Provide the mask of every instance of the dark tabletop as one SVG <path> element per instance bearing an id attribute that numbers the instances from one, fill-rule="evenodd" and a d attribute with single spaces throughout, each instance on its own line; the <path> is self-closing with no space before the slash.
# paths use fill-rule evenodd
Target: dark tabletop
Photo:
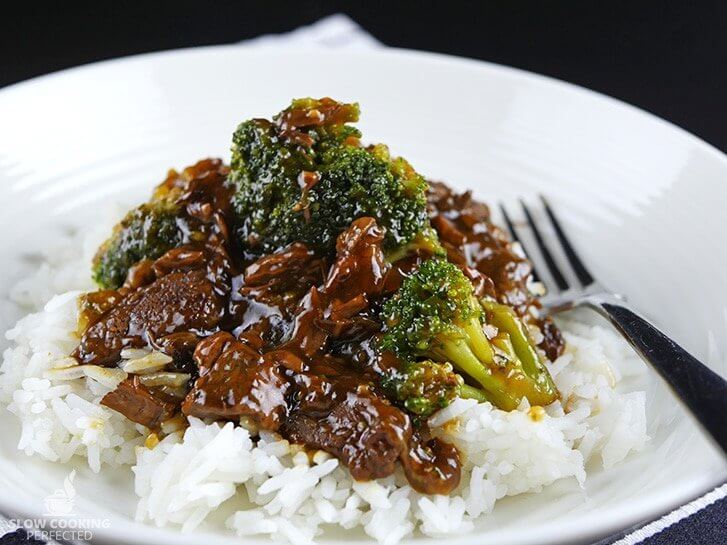
<path id="1" fill-rule="evenodd" d="M 336 2 L 301 0 L 296 2 L 225 0 L 211 2 L 176 0 L 42 3 L 26 0 L 15 14 L 4 8 L 0 20 L 0 86 L 59 69 L 97 60 L 150 51 L 198 45 L 228 43 L 265 33 L 286 31 L 342 10 L 387 45 L 451 53 L 519 67 L 573 82 L 632 103 L 680 125 L 720 148 L 727 151 L 724 101 L 727 89 L 727 2 L 698 0 L 578 1 L 533 0 L 406 2 Z"/>

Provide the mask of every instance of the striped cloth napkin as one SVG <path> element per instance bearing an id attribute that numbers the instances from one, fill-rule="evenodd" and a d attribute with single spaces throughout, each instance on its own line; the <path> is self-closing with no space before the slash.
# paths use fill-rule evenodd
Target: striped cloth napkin
<path id="1" fill-rule="evenodd" d="M 712 545 L 727 544 L 727 483 L 650 523 L 642 524 L 593 544 L 581 544 L 586 545 Z M 241 42 L 245 47 L 268 46 L 314 45 L 322 47 L 351 50 L 383 47 L 385 46 L 344 14 L 337 14 L 322 19 L 315 23 L 284 34 L 262 36 Z M 0 545 L 26 545 L 30 543 L 42 545 L 41 541 L 34 540 L 7 519 L 0 516 Z M 45 545 L 85 545 L 77 541 L 48 541 Z"/>

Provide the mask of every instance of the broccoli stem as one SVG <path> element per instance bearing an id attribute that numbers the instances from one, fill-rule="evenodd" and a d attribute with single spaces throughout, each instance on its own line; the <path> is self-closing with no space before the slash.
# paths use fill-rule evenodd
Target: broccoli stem
<path id="1" fill-rule="evenodd" d="M 476 357 L 481 361 L 488 365 L 492 365 L 495 361 L 495 354 L 491 343 L 484 333 L 481 325 L 478 320 L 470 320 L 463 328 L 467 336 L 467 341 Z"/>
<path id="2" fill-rule="evenodd" d="M 520 363 L 522 371 L 529 379 L 525 394 L 532 404 L 548 404 L 554 401 L 558 395 L 557 390 L 549 373 L 541 361 L 528 336 L 523 323 L 517 319 L 513 311 L 507 306 L 490 301 L 482 301 L 482 305 L 489 314 L 490 322 L 501 331 L 507 333 L 511 348 L 511 352 Z"/>
<path id="3" fill-rule="evenodd" d="M 488 400 L 504 410 L 512 410 L 518 407 L 520 400 L 520 396 L 510 392 L 507 385 L 501 378 L 496 376 L 487 365 L 487 360 L 480 360 L 475 354 L 468 343 L 463 340 L 447 340 L 441 346 L 429 350 L 444 361 L 448 361 L 456 368 L 481 385 L 485 390 Z"/>
<path id="4" fill-rule="evenodd" d="M 481 403 L 486 402 L 490 400 L 485 393 L 481 389 L 465 384 L 460 387 L 460 397 L 464 399 L 474 399 Z"/>

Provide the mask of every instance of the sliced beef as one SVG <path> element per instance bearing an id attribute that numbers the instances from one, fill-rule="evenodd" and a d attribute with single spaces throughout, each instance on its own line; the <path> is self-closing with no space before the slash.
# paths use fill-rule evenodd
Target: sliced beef
<path id="1" fill-rule="evenodd" d="M 409 450 L 401 459 L 402 466 L 409 482 L 415 490 L 428 494 L 448 494 L 458 486 L 461 478 L 461 469 L 459 453 L 454 446 L 435 438 L 425 440 L 419 435 L 415 435 L 409 445 Z"/>
<path id="2" fill-rule="evenodd" d="M 88 327 L 101 319 L 106 313 L 123 299 L 126 290 L 122 289 L 120 290 L 100 290 L 86 293 L 80 296 L 78 301 L 79 307 L 78 332 L 82 334 Z"/>
<path id="3" fill-rule="evenodd" d="M 412 486 L 419 492 L 432 494 L 447 494 L 458 485 L 461 475 L 458 453 L 454 447 L 435 439 L 421 440 L 422 433 L 426 434 L 426 429 L 415 428 L 408 414 L 393 405 L 374 388 L 368 375 L 357 373 L 333 358 L 329 358 L 325 364 L 316 366 L 314 373 L 295 375 L 294 403 L 280 431 L 289 440 L 329 452 L 346 464 L 355 480 L 367 480 L 386 477 L 394 473 L 398 460 L 402 464 Z"/>
<path id="4" fill-rule="evenodd" d="M 323 277 L 323 265 L 320 259 L 302 243 L 294 243 L 280 251 L 260 258 L 245 268 L 244 275 L 244 283 L 243 288 L 251 288 L 266 289 L 277 295 L 283 295 L 289 291 L 300 294 L 305 293 L 310 286 L 319 284 Z"/>
<path id="5" fill-rule="evenodd" d="M 196 367 L 193 361 L 193 355 L 196 347 L 202 338 L 194 333 L 187 331 L 181 331 L 150 340 L 153 348 L 167 355 L 173 359 L 170 370 L 196 375 Z"/>
<path id="6" fill-rule="evenodd" d="M 556 359 L 562 354 L 565 344 L 563 337 L 560 331 L 553 321 L 551 317 L 547 317 L 540 322 L 540 328 L 543 335 L 543 340 L 539 346 L 545 353 L 548 358 L 552 361 Z"/>
<path id="7" fill-rule="evenodd" d="M 141 424 L 153 430 L 158 430 L 163 422 L 169 419 L 178 413 L 181 400 L 162 392 L 151 389 L 141 383 L 138 376 L 133 376 L 122 381 L 115 390 L 105 395 L 100 403 L 122 414 L 131 421 Z"/>
<path id="8" fill-rule="evenodd" d="M 214 213 L 228 213 L 231 189 L 225 184 L 230 169 L 218 158 L 207 158 L 199 161 L 193 165 L 186 167 L 181 173 L 174 170 L 169 171 L 167 177 L 155 190 L 154 198 L 168 198 L 173 197 L 176 202 L 186 207 L 188 215 L 207 223 L 212 223 Z"/>
<path id="9" fill-rule="evenodd" d="M 118 361 L 122 349 L 129 347 L 147 347 L 152 340 L 179 332 L 191 332 L 202 335 L 213 332 L 222 318 L 224 310 L 224 300 L 215 291 L 204 270 L 191 270 L 171 273 L 132 293 L 107 312 L 102 318 L 87 329 L 73 355 L 83 364 L 109 365 Z"/>
<path id="10" fill-rule="evenodd" d="M 281 346 L 282 350 L 294 353 L 304 360 L 308 360 L 324 351 L 330 337 L 355 336 L 367 332 L 371 335 L 378 330 L 380 324 L 364 313 L 369 307 L 372 299 L 381 294 L 389 266 L 384 257 L 381 247 L 384 234 L 373 218 L 364 217 L 356 220 L 337 239 L 335 260 L 328 272 L 323 286 L 311 288 L 299 304 L 292 325 L 292 333 L 288 341 Z"/>
<path id="11" fill-rule="evenodd" d="M 379 227 L 374 218 L 363 217 L 356 220 L 343 232 L 338 236 L 336 246 L 336 258 L 328 273 L 324 287 L 324 291 L 332 298 L 343 300 L 349 300 L 363 295 L 368 297 L 375 296 L 380 292 L 384 278 L 389 266 L 385 258 L 381 247 L 384 239 L 384 230 Z"/>
<path id="12" fill-rule="evenodd" d="M 199 369 L 199 375 L 181 407 L 185 415 L 206 418 L 236 420 L 243 416 L 249 417 L 261 427 L 268 430 L 277 430 L 287 411 L 287 396 L 289 384 L 280 366 L 274 361 L 264 359 L 247 345 L 237 340 L 228 333 L 220 332 L 202 341 L 197 347 L 194 357 Z"/>
<path id="13" fill-rule="evenodd" d="M 269 319 L 268 325 L 276 329 L 275 333 L 281 335 L 298 308 L 302 297 L 313 287 L 322 283 L 324 276 L 324 260 L 316 257 L 304 244 L 295 243 L 280 251 L 260 258 L 246 267 L 243 274 L 235 278 L 233 291 L 230 300 L 230 314 L 237 317 L 236 332 L 239 334 L 258 324 L 260 320 Z"/>
<path id="14" fill-rule="evenodd" d="M 331 380 L 314 375 L 296 376 L 298 405 L 286 420 L 281 431 L 291 442 L 304 443 L 310 447 L 326 451 L 341 459 L 348 467 L 353 477 L 358 480 L 366 480 L 389 476 L 395 469 L 397 459 L 408 450 L 407 445 L 412 433 L 411 423 L 407 415 L 378 396 L 367 385 L 357 384 L 350 389 L 341 388 L 346 379 Z"/>

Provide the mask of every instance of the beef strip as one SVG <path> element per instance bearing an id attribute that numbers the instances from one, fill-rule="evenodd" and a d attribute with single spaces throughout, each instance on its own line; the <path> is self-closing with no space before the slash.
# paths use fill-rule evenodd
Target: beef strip
<path id="1" fill-rule="evenodd" d="M 290 338 L 280 349 L 297 354 L 303 360 L 309 359 L 325 349 L 330 337 L 350 336 L 378 329 L 378 324 L 372 323 L 372 319 L 363 313 L 371 305 L 371 299 L 377 297 L 382 292 L 389 267 L 382 252 L 383 232 L 372 218 L 364 217 L 356 220 L 337 239 L 336 256 L 322 287 L 312 287 L 301 301 L 294 319 Z"/>
<path id="2" fill-rule="evenodd" d="M 200 343 L 195 351 L 194 357 L 199 369 L 199 375 L 182 405 L 183 414 L 200 418 L 237 419 L 242 416 L 249 417 L 264 429 L 276 431 L 287 412 L 287 396 L 289 384 L 280 367 L 274 360 L 266 360 L 247 345 L 238 341 L 230 333 L 220 332 L 209 337 Z"/>
<path id="3" fill-rule="evenodd" d="M 186 207 L 188 216 L 198 220 L 207 225 L 214 226 L 216 221 L 215 215 L 227 216 L 229 212 L 231 189 L 225 184 L 230 168 L 223 164 L 222 160 L 215 158 L 207 158 L 199 161 L 193 165 L 187 167 L 180 173 L 175 170 L 170 170 L 166 178 L 155 190 L 154 198 L 166 198 L 171 195 L 176 202 Z"/>
<path id="4" fill-rule="evenodd" d="M 456 449 L 435 439 L 423 442 L 421 434 L 426 432 L 414 426 L 406 413 L 393 405 L 375 388 L 369 375 L 353 371 L 348 364 L 329 358 L 324 367 L 317 366 L 312 373 L 298 374 L 294 378 L 296 388 L 290 412 L 280 431 L 289 440 L 329 452 L 344 462 L 356 480 L 366 480 L 384 477 L 394 473 L 397 461 L 401 462 L 413 487 L 424 494 L 449 493 L 458 485 L 461 473 Z"/>
<path id="5" fill-rule="evenodd" d="M 195 333 L 188 331 L 181 331 L 149 340 L 152 348 L 169 356 L 173 360 L 169 370 L 179 372 L 194 374 L 196 373 L 196 367 L 193 361 L 193 356 L 195 348 L 202 338 Z"/>
<path id="6" fill-rule="evenodd" d="M 86 330 L 79 345 L 73 354 L 82 364 L 109 365 L 117 362 L 123 349 L 133 347 L 146 347 L 154 339 L 180 332 L 192 332 L 199 335 L 207 335 L 215 330 L 222 317 L 224 309 L 223 299 L 216 293 L 204 270 L 174 272 L 162 277 L 150 285 L 131 293 Z"/>
<path id="7" fill-rule="evenodd" d="M 309 375 L 298 375 L 297 380 L 302 403 L 286 420 L 281 433 L 289 440 L 327 451 L 342 460 L 348 467 L 353 477 L 358 480 L 368 480 L 387 476 L 393 473 L 397 460 L 407 451 L 407 444 L 412 435 L 411 423 L 405 414 L 371 392 L 370 388 L 364 385 L 356 385 L 350 389 L 340 388 L 340 380 L 335 385 L 330 381 Z"/>
<path id="8" fill-rule="evenodd" d="M 324 277 L 324 259 L 318 258 L 304 244 L 296 243 L 275 253 L 261 257 L 246 267 L 243 274 L 233 279 L 233 289 L 230 300 L 230 314 L 238 318 L 235 331 L 238 335 L 255 326 L 263 319 L 268 319 L 268 326 L 275 329 L 278 337 L 283 336 L 303 297 L 310 288 L 320 284 Z"/>
<path id="9" fill-rule="evenodd" d="M 565 346 L 565 342 L 561 332 L 555 324 L 550 315 L 540 320 L 539 326 L 543 335 L 543 340 L 538 346 L 544 351 L 546 355 L 551 361 L 555 361 L 563 352 Z"/>
<path id="10" fill-rule="evenodd" d="M 420 492 L 428 494 L 439 494 L 444 495 L 448 494 L 458 486 L 461 478 L 461 469 L 459 452 L 454 446 L 437 438 L 426 438 L 427 433 L 425 429 L 410 442 L 408 452 L 400 458 L 407 479 L 414 489 Z"/>
<path id="11" fill-rule="evenodd" d="M 162 392 L 151 389 L 141 383 L 139 376 L 132 376 L 121 382 L 117 388 L 103 397 L 101 404 L 106 406 L 122 414 L 131 421 L 141 424 L 153 430 L 158 430 L 163 422 L 173 417 L 179 410 L 181 399 L 176 398 Z"/>

